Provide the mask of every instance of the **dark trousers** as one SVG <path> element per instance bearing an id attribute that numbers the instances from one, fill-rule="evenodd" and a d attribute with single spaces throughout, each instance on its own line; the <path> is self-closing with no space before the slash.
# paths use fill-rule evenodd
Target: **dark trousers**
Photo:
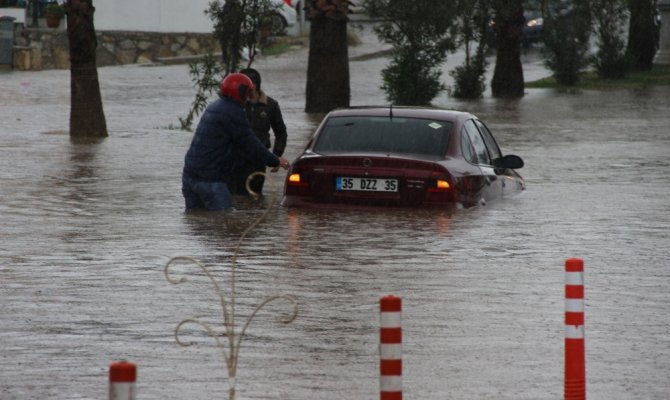
<path id="1" fill-rule="evenodd" d="M 226 183 L 222 181 L 204 181 L 196 180 L 187 176 L 182 176 L 182 191 L 185 201 L 185 208 L 188 210 L 201 210 L 218 211 L 229 210 L 233 207 L 231 194 Z"/>

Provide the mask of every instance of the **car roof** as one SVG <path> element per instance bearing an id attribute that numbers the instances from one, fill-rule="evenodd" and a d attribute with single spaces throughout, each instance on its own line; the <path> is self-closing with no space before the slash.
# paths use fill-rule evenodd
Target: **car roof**
<path id="1" fill-rule="evenodd" d="M 457 121 L 462 121 L 467 119 L 476 118 L 471 113 L 460 111 L 426 107 L 390 106 L 362 106 L 360 107 L 353 107 L 338 109 L 331 111 L 328 116 L 331 117 L 356 116 L 388 116 L 391 112 L 394 117 L 416 118 Z"/>

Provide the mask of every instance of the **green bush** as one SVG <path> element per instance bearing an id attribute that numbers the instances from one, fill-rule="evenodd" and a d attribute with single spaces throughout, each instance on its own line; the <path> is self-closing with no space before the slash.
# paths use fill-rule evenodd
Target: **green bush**
<path id="1" fill-rule="evenodd" d="M 491 42 L 489 25 L 491 20 L 490 13 L 492 4 L 490 0 L 462 0 L 459 9 L 460 15 L 458 19 L 460 22 L 457 36 L 461 45 L 465 50 L 465 60 L 464 64 L 455 68 L 449 73 L 454 79 L 454 87 L 450 89 L 450 95 L 457 98 L 475 99 L 482 97 L 486 88 L 485 75 L 487 64 L 485 56 Z M 471 54 L 474 48 L 474 55 Z"/>
<path id="2" fill-rule="evenodd" d="M 573 2 L 550 0 L 550 6 L 545 13 L 543 34 L 545 65 L 552 71 L 553 75 L 559 84 L 571 86 L 577 83 L 582 70 L 589 65 L 590 61 L 588 53 L 589 47 L 589 40 L 591 27 L 590 10 L 587 2 L 577 0 Z"/>
<path id="3" fill-rule="evenodd" d="M 396 49 L 396 54 L 389 65 L 382 72 L 383 83 L 382 88 L 386 93 L 388 99 L 392 104 L 422 106 L 427 105 L 442 91 L 447 88 L 440 81 L 441 72 L 435 68 L 436 64 L 434 57 L 426 52 L 419 52 L 411 48 Z"/>
<path id="4" fill-rule="evenodd" d="M 593 12 L 596 30 L 598 49 L 593 59 L 593 63 L 600 77 L 607 79 L 620 79 L 625 77 L 630 68 L 630 64 L 629 59 L 626 53 L 626 43 L 624 36 L 623 27 L 625 23 L 627 6 L 625 0 L 593 0 Z"/>
<path id="5" fill-rule="evenodd" d="M 453 97 L 460 98 L 473 99 L 482 97 L 483 93 L 486 88 L 483 64 L 467 64 L 456 67 L 450 74 L 455 79 L 455 84 L 450 93 Z"/>
<path id="6" fill-rule="evenodd" d="M 383 84 L 382 88 L 386 93 L 387 99 L 394 104 L 409 105 L 427 105 L 446 87 L 440 82 L 441 72 L 440 67 L 446 59 L 447 52 L 455 49 L 454 21 L 457 6 L 455 2 L 427 0 L 398 1 L 392 0 L 366 0 L 363 5 L 370 16 L 378 18 L 380 22 L 374 28 L 380 40 L 393 45 L 394 55 L 390 64 L 382 72 Z"/>

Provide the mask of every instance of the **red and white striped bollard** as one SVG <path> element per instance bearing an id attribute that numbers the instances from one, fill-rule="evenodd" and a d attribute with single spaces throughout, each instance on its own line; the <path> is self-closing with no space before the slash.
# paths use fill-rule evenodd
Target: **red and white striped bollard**
<path id="1" fill-rule="evenodd" d="M 392 295 L 381 298 L 380 303 L 380 400 L 402 400 L 402 339 L 401 316 L 401 306 L 402 302 L 401 298 Z"/>
<path id="2" fill-rule="evenodd" d="M 110 382 L 109 391 L 109 400 L 135 400 L 136 398 L 135 382 L 137 373 L 135 364 L 125 361 L 111 363 L 109 377 Z"/>
<path id="3" fill-rule="evenodd" d="M 565 367 L 564 400 L 586 400 L 585 341 L 584 334 L 584 281 L 583 277 L 584 265 L 583 260 L 578 258 L 570 258 L 565 261 L 566 276 L 565 281 Z"/>

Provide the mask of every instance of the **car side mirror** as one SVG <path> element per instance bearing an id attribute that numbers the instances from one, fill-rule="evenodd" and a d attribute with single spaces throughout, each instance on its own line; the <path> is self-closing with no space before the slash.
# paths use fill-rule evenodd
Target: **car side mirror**
<path id="1" fill-rule="evenodd" d="M 502 159 L 498 159 L 495 166 L 499 168 L 512 169 L 519 169 L 523 167 L 524 163 L 520 156 L 513 155 L 505 155 Z"/>

